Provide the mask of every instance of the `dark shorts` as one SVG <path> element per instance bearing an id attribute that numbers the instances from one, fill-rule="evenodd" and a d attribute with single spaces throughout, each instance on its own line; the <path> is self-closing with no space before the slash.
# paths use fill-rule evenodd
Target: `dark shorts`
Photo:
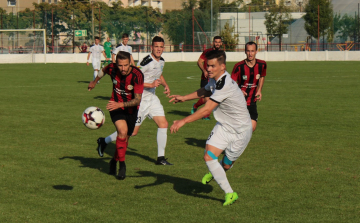
<path id="1" fill-rule="evenodd" d="M 208 79 L 205 80 L 201 79 L 200 87 L 202 88 L 206 86 L 208 83 Z"/>
<path id="2" fill-rule="evenodd" d="M 109 112 L 111 117 L 112 122 L 114 123 L 119 120 L 125 120 L 127 124 L 128 130 L 127 135 L 130 136 L 131 136 L 134 130 L 136 121 L 137 119 L 137 115 L 138 111 L 136 111 L 132 114 L 129 114 L 121 109 L 116 109 L 118 110 L 111 111 Z"/>
<path id="3" fill-rule="evenodd" d="M 247 106 L 247 110 L 248 109 L 251 119 L 257 122 L 258 121 L 258 117 L 257 106 L 256 104 L 251 104 L 253 105 Z"/>

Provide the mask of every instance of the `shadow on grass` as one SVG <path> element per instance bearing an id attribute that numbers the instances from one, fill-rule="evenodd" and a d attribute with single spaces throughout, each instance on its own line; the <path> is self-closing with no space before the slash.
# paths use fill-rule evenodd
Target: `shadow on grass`
<path id="1" fill-rule="evenodd" d="M 73 186 L 65 185 L 54 185 L 53 188 L 57 190 L 72 190 L 73 188 Z"/>
<path id="2" fill-rule="evenodd" d="M 188 145 L 200 147 L 204 149 L 205 149 L 206 143 L 207 140 L 205 139 L 188 138 L 187 138 L 185 138 L 185 143 L 189 144 Z"/>
<path id="3" fill-rule="evenodd" d="M 176 192 L 186 195 L 205 199 L 209 199 L 221 202 L 223 202 L 223 200 L 201 194 L 202 193 L 208 193 L 212 192 L 213 188 L 210 184 L 204 185 L 200 182 L 195 181 L 184 178 L 154 173 L 150 171 L 138 171 L 137 173 L 141 175 L 142 176 L 129 176 L 129 178 L 134 177 L 152 177 L 156 179 L 154 183 L 142 185 L 137 185 L 133 188 L 138 189 L 140 189 L 151 186 L 155 186 L 160 185 L 164 183 L 169 183 L 173 184 L 173 187 Z"/>
<path id="4" fill-rule="evenodd" d="M 90 81 L 76 81 L 79 83 L 90 83 Z"/>
<path id="5" fill-rule="evenodd" d="M 93 98 L 95 99 L 106 100 L 110 100 L 111 97 L 105 96 L 97 96 Z"/>
<path id="6" fill-rule="evenodd" d="M 109 171 L 109 162 L 111 158 L 94 158 L 78 156 L 66 156 L 59 158 L 60 160 L 67 159 L 71 159 L 75 160 L 80 161 L 82 165 L 81 167 L 90 168 L 98 170 L 104 173 L 108 173 Z M 142 158 L 142 159 L 151 162 L 153 165 L 156 161 L 156 160 L 148 156 L 144 155 L 138 153 L 136 149 L 128 148 L 126 154 L 126 156 L 136 156 Z M 113 156 L 115 149 L 113 146 L 108 146 L 105 151 L 105 152 L 111 156 Z M 96 153 L 96 151 L 93 152 Z"/>
<path id="7" fill-rule="evenodd" d="M 171 114 L 182 116 L 184 116 L 185 117 L 190 115 L 190 112 L 181 111 L 175 110 L 173 110 L 166 113 Z"/>

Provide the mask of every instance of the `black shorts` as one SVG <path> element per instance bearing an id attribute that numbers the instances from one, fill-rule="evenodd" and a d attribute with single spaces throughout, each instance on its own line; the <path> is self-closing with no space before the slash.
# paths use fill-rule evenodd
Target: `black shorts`
<path id="1" fill-rule="evenodd" d="M 119 120 L 125 120 L 127 124 L 128 130 L 127 135 L 130 136 L 131 136 L 134 130 L 136 121 L 137 119 L 137 115 L 138 111 L 137 110 L 132 114 L 130 114 L 126 112 L 121 109 L 116 109 L 118 110 L 111 111 L 109 112 L 111 117 L 112 122 L 114 123 Z"/>
<path id="2" fill-rule="evenodd" d="M 208 83 L 208 79 L 205 80 L 201 79 L 200 87 L 202 88 L 206 86 Z"/>
<path id="3" fill-rule="evenodd" d="M 249 112 L 251 119 L 257 122 L 258 121 L 258 117 L 257 106 L 256 104 L 252 104 L 249 106 L 247 106 L 247 108 Z"/>

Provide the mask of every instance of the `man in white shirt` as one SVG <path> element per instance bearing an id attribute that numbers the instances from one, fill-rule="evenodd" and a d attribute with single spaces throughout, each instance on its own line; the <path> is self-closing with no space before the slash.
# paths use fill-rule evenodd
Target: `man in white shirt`
<path id="1" fill-rule="evenodd" d="M 236 82 L 232 80 L 230 75 L 226 70 L 226 56 L 224 51 L 218 51 L 211 51 L 206 54 L 207 62 L 207 70 L 210 80 L 206 86 L 192 93 L 185 96 L 175 95 L 170 95 L 170 102 L 176 103 L 203 97 L 211 97 L 204 106 L 191 115 L 181 120 L 174 121 L 170 129 L 171 133 L 176 133 L 180 128 L 186 124 L 200 119 L 205 115 L 212 111 L 217 122 L 210 135 L 206 143 L 204 158 L 210 172 L 203 177 L 202 183 L 207 185 L 213 178 L 225 192 L 225 201 L 222 206 L 230 205 L 238 199 L 237 193 L 233 191 L 229 183 L 225 172 L 231 168 L 234 162 L 238 159 L 245 149 L 251 138 L 252 134 L 252 126 L 250 117 L 243 94 Z M 225 151 L 225 155 L 219 163 L 217 160 L 220 154 Z"/>
<path id="2" fill-rule="evenodd" d="M 115 59 L 118 52 L 120 51 L 124 51 L 130 53 L 130 61 L 131 65 L 135 66 L 135 64 L 134 60 L 132 56 L 132 47 L 128 45 L 127 46 L 129 39 L 129 35 L 126 33 L 125 32 L 122 36 L 122 43 L 121 43 L 118 45 L 116 47 L 113 51 L 112 54 L 112 59 L 113 63 L 115 63 Z"/>
<path id="3" fill-rule="evenodd" d="M 99 37 L 95 37 L 95 43 L 92 47 L 91 45 L 87 58 L 87 66 L 89 66 L 89 61 L 91 53 L 92 55 L 92 64 L 94 71 L 94 75 L 93 79 L 94 81 L 97 76 L 101 66 L 101 54 L 103 54 L 106 59 L 106 55 L 103 46 L 98 43 L 100 43 L 100 39 Z"/>
<path id="4" fill-rule="evenodd" d="M 159 99 L 155 94 L 156 89 L 160 84 L 165 88 L 163 94 L 170 95 L 170 90 L 163 75 L 162 75 L 165 62 L 161 56 L 164 49 L 164 39 L 158 36 L 157 36 L 152 39 L 151 53 L 138 62 L 138 66 L 144 75 L 144 90 L 142 97 L 135 127 L 132 136 L 136 136 L 142 123 L 147 117 L 154 120 L 158 127 L 157 136 L 158 154 L 156 164 L 159 165 L 173 165 L 165 159 L 165 149 L 167 142 L 167 133 L 168 123 L 165 117 L 165 113 Z M 97 140 L 98 144 L 98 154 L 102 157 L 107 144 L 116 140 L 117 133 L 115 132 L 112 134 L 105 138 L 100 138 Z"/>

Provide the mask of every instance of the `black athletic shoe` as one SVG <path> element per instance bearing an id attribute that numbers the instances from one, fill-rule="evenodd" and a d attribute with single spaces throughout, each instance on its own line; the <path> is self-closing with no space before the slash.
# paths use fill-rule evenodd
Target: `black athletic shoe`
<path id="1" fill-rule="evenodd" d="M 105 138 L 98 138 L 97 141 L 98 145 L 97 150 L 100 157 L 103 157 L 103 153 L 107 145 L 105 141 Z"/>
<path id="2" fill-rule="evenodd" d="M 164 158 L 166 157 L 161 156 L 163 157 L 158 157 L 156 163 L 154 164 L 159 165 L 174 165 L 170 163 Z"/>
<path id="3" fill-rule="evenodd" d="M 126 176 L 126 167 L 125 162 L 123 166 L 120 166 L 119 171 L 117 177 L 117 179 L 122 180 L 124 180 Z"/>
<path id="4" fill-rule="evenodd" d="M 116 175 L 116 167 L 117 161 L 116 161 L 113 159 L 111 159 L 109 163 L 110 165 L 109 174 L 112 175 Z"/>

